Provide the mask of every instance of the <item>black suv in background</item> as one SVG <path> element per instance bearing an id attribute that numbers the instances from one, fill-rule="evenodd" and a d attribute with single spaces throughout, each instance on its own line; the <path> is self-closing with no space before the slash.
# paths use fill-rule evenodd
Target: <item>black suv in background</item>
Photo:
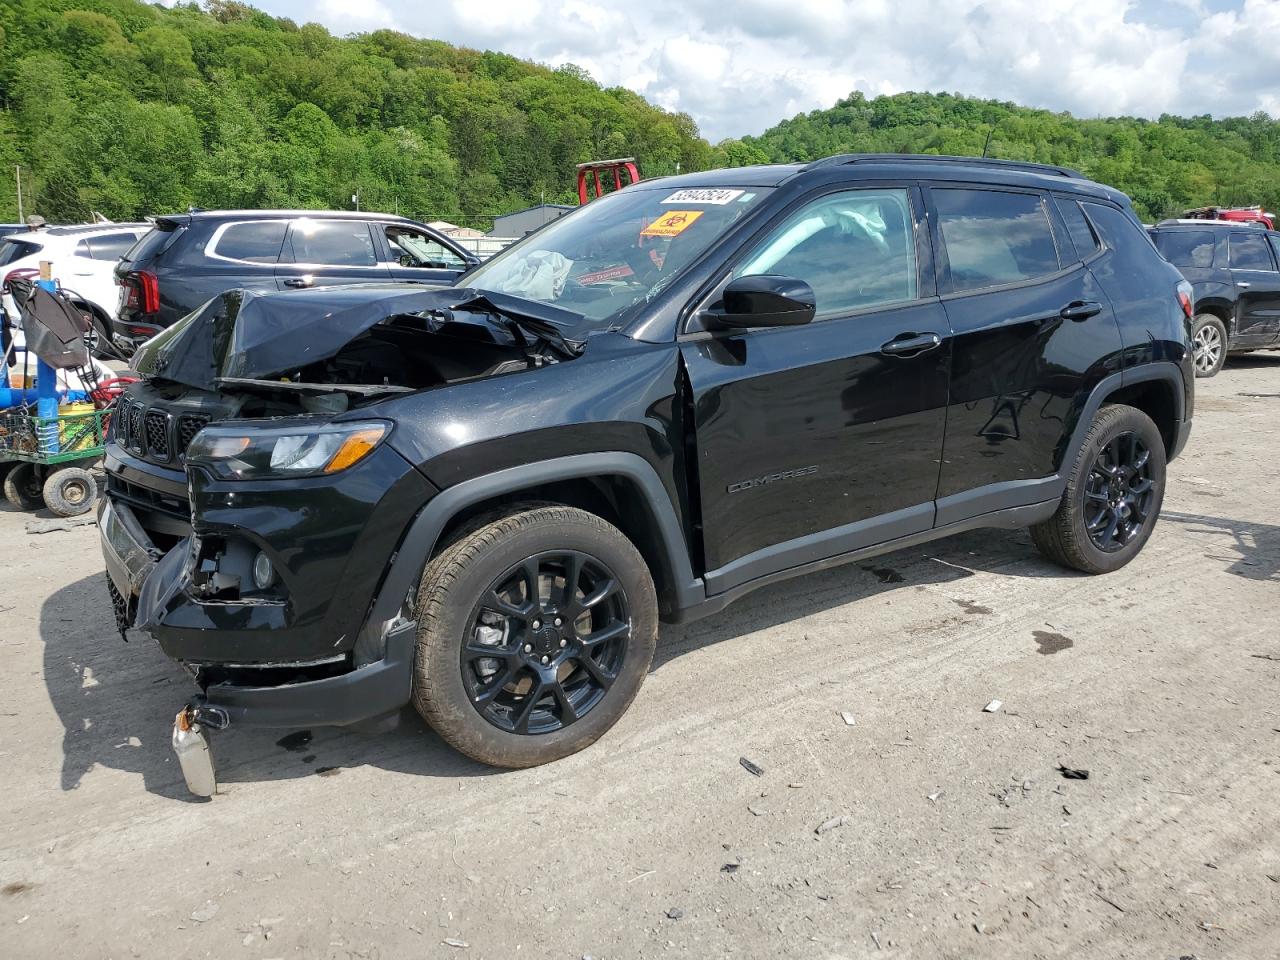
<path id="1" fill-rule="evenodd" d="M 1196 376 L 1209 378 L 1220 372 L 1228 353 L 1280 347 L 1280 232 L 1231 221 L 1169 220 L 1159 223 L 1149 231 L 1162 255 L 1180 270 L 1193 287 L 1195 311 L 1193 336 Z"/>
<path id="2" fill-rule="evenodd" d="M 409 280 L 445 286 L 479 260 L 451 239 L 425 225 L 394 215 L 360 212 L 255 210 L 251 211 L 201 211 L 156 218 L 154 229 L 125 254 L 115 269 L 121 292 L 115 337 L 122 347 L 130 349 L 222 292 L 236 288 L 265 291 L 337 284 Z"/>
<path id="3" fill-rule="evenodd" d="M 190 738 L 210 727 L 344 725 L 396 715 L 411 701 L 445 740 L 477 760 L 513 768 L 547 762 L 587 747 L 615 723 L 638 692 L 654 654 L 658 622 L 704 617 L 759 586 L 977 527 L 1030 528 L 1037 547 L 1055 563 L 1095 574 L 1130 562 L 1153 533 L 1165 491 L 1166 465 L 1185 445 L 1193 413 L 1190 285 L 1156 251 L 1124 195 L 1062 168 L 972 159 L 852 155 L 803 164 L 738 168 L 642 182 L 593 201 L 488 260 L 451 289 L 392 285 L 224 295 L 143 346 L 133 361 L 143 376 L 113 417 L 100 534 L 119 625 L 140 627 L 192 673 L 199 690 L 174 730 L 185 765 L 208 764 Z M 211 791 L 211 768 L 188 781 Z"/>

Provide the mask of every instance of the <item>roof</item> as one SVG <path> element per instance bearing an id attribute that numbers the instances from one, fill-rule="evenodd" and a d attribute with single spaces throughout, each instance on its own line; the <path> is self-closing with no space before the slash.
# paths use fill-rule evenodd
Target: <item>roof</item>
<path id="1" fill-rule="evenodd" d="M 1152 229 L 1159 229 L 1184 227 L 1190 229 L 1223 229 L 1227 228 L 1252 232 L 1269 233 L 1277 232 L 1268 230 L 1257 221 L 1223 220 L 1188 218 L 1170 218 L 1156 223 Z"/>
<path id="2" fill-rule="evenodd" d="M 795 178 L 828 175 L 833 171 L 842 171 L 848 179 L 887 178 L 957 180 L 1010 184 L 1091 194 L 1118 201 L 1123 196 L 1114 189 L 1087 179 L 1083 174 L 1066 167 L 990 158 L 900 154 L 839 154 L 804 164 L 778 164 L 722 169 L 642 181 L 638 188 L 657 186 L 668 189 L 690 187 L 779 186 Z"/>
<path id="3" fill-rule="evenodd" d="M 150 229 L 152 224 L 144 222 L 97 222 L 99 223 L 88 224 L 47 227 L 35 232 L 51 236 L 70 236 L 85 235 L 97 233 L 108 233 L 119 230 L 142 229 Z"/>
<path id="4" fill-rule="evenodd" d="M 284 217 L 323 217 L 327 219 L 343 219 L 412 222 L 407 218 L 393 214 L 371 211 L 346 211 L 301 209 L 243 210 L 197 210 L 167 215 L 162 219 L 171 219 L 187 216 L 194 220 L 235 218 L 252 219 L 264 219 Z"/>

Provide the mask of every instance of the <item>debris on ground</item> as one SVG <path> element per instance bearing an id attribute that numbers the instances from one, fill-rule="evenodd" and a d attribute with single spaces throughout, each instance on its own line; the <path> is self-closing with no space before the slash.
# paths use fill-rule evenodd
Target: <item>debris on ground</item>
<path id="1" fill-rule="evenodd" d="M 748 772 L 757 777 L 762 776 L 765 770 L 745 757 L 740 757 L 739 762 L 742 767 Z"/>
<path id="2" fill-rule="evenodd" d="M 1202 920 L 1197 923 L 1198 928 L 1206 932 L 1218 931 L 1225 930 L 1225 927 L 1217 924 Z"/>
<path id="3" fill-rule="evenodd" d="M 926 796 L 931 803 L 936 804 L 939 799 L 943 796 L 943 790 L 939 790 Z"/>
<path id="4" fill-rule="evenodd" d="M 983 712 L 992 713 L 1000 712 L 1004 702 L 998 699 L 993 699 L 983 708 Z"/>
<path id="5" fill-rule="evenodd" d="M 1261 654 L 1250 654 L 1254 658 L 1280 662 L 1280 654 L 1267 653 Z"/>
<path id="6" fill-rule="evenodd" d="M 205 905 L 192 911 L 189 918 L 194 921 L 202 923 L 212 919 L 218 913 L 219 905 L 209 900 Z"/>
<path id="7" fill-rule="evenodd" d="M 1060 764 L 1055 768 L 1061 772 L 1062 777 L 1066 779 L 1083 780 L 1087 780 L 1091 777 L 1088 769 L 1076 769 Z"/>
<path id="8" fill-rule="evenodd" d="M 840 711 L 840 715 L 844 722 L 848 726 L 856 726 L 856 718 L 850 711 Z"/>
<path id="9" fill-rule="evenodd" d="M 815 828 L 815 834 L 821 835 L 829 831 L 845 825 L 850 822 L 852 818 L 847 815 L 843 815 L 828 819 Z"/>
<path id="10" fill-rule="evenodd" d="M 469 943 L 463 940 L 455 938 L 445 938 L 442 942 L 444 945 L 461 949 L 469 948 Z"/>
<path id="11" fill-rule="evenodd" d="M 767 811 L 765 808 L 755 804 L 748 804 L 747 809 L 752 815 L 758 817 L 766 815 Z"/>
<path id="12" fill-rule="evenodd" d="M 742 864 L 738 861 L 724 863 L 720 869 L 720 872 L 727 874 L 735 874 L 740 868 Z"/>
<path id="13" fill-rule="evenodd" d="M 1095 895 L 1101 900 L 1114 908 L 1121 913 L 1125 912 L 1124 908 L 1113 900 L 1099 892 L 1095 891 Z"/>
<path id="14" fill-rule="evenodd" d="M 90 513 L 75 517 L 55 519 L 40 519 L 28 521 L 25 528 L 28 535 L 41 534 L 70 530 L 77 527 L 97 524 L 96 514 Z"/>
<path id="15" fill-rule="evenodd" d="M 683 908 L 675 907 L 667 909 L 666 914 L 667 918 L 674 920 L 679 920 L 683 918 L 684 914 Z"/>

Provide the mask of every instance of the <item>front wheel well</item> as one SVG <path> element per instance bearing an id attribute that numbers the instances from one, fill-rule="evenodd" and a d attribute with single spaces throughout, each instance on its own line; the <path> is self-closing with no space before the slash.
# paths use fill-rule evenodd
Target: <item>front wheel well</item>
<path id="1" fill-rule="evenodd" d="M 1170 381 L 1161 379 L 1145 381 L 1121 388 L 1111 393 L 1103 400 L 1103 404 L 1122 404 L 1142 410 L 1157 426 L 1163 439 L 1167 456 L 1172 457 L 1177 437 L 1178 411 L 1176 388 Z"/>
<path id="2" fill-rule="evenodd" d="M 1218 303 L 1203 305 L 1197 304 L 1195 308 L 1196 315 L 1205 314 L 1213 316 L 1220 320 L 1224 325 L 1229 336 L 1233 331 L 1233 323 L 1231 311 Z"/>
<path id="3" fill-rule="evenodd" d="M 657 520 L 641 487 L 627 477 L 619 475 L 605 475 L 544 483 L 518 489 L 468 505 L 452 516 L 441 533 L 432 552 L 433 557 L 469 532 L 525 506 L 552 504 L 577 508 L 600 517 L 620 530 L 635 546 L 645 560 L 655 584 L 661 614 L 665 617 L 675 612 L 677 595 L 675 570 L 658 531 Z"/>

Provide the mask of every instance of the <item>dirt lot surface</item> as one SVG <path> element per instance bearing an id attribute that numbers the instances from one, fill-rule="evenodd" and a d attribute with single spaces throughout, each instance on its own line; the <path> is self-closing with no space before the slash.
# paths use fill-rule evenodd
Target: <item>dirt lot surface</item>
<path id="1" fill-rule="evenodd" d="M 1097 579 L 1069 574 L 1038 559 L 1025 533 L 980 532 L 763 590 L 710 621 L 663 629 L 656 663 L 634 707 L 605 741 L 544 769 L 498 773 L 454 755 L 414 716 L 381 737 L 319 729 L 287 738 L 235 729 L 215 740 L 224 792 L 209 803 L 188 798 L 169 747 L 169 723 L 189 691 L 183 674 L 145 640 L 122 644 L 113 629 L 94 526 L 32 536 L 28 516 L 0 507 L 0 953 L 7 957 L 477 957 L 865 957 L 1280 958 L 1280 410 L 1280 356 L 1240 359 L 1202 387 L 1189 452 L 1173 465 L 1164 515 L 1145 553 L 1119 573 Z M 1088 780 L 1064 779 L 1057 765 L 1089 770 Z"/>

